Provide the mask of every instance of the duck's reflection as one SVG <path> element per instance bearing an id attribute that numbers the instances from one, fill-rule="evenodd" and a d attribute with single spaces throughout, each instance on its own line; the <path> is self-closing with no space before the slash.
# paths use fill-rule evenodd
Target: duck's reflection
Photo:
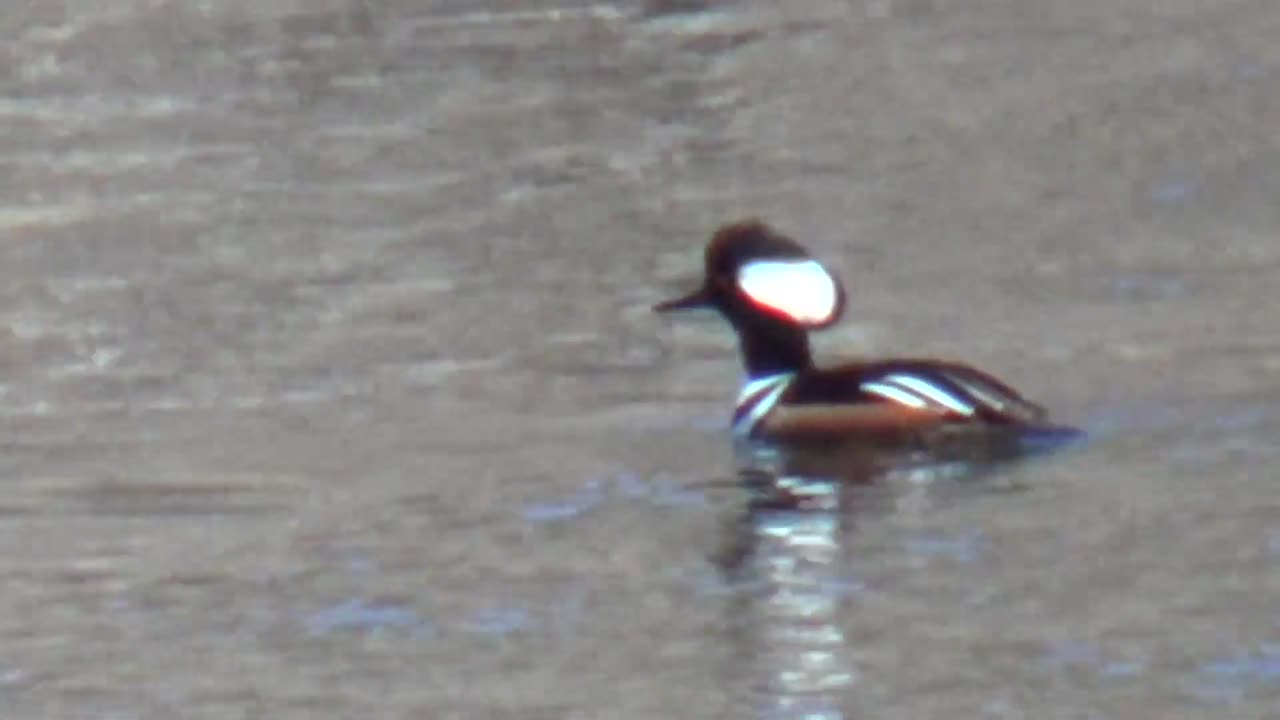
<path id="1" fill-rule="evenodd" d="M 739 447 L 739 480 L 747 495 L 743 513 L 732 520 L 717 561 L 731 586 L 738 589 L 730 608 L 732 673 L 755 717 L 825 719 L 850 717 L 855 673 L 843 625 L 858 586 L 852 571 L 851 540 L 858 517 L 928 506 L 959 491 L 1009 487 L 993 481 L 993 472 L 1008 465 L 1009 460 L 1036 452 L 977 457 L 849 452 L 834 454 L 826 450 L 781 452 L 768 446 Z"/>
<path id="2" fill-rule="evenodd" d="M 839 512 L 841 487 L 835 480 L 777 476 L 778 493 L 756 487 L 745 517 L 737 523 L 730 551 L 723 556 L 723 569 L 743 591 L 736 596 L 733 619 L 737 647 L 731 648 L 742 679 L 746 682 L 751 709 L 758 718 L 843 718 L 843 703 L 854 677 L 839 616 L 846 594 L 842 589 L 843 555 L 848 543 L 843 541 L 845 515 Z M 746 480 L 758 483 L 766 478 L 753 472 Z"/>
<path id="3" fill-rule="evenodd" d="M 718 563 L 732 585 L 740 589 L 730 610 L 734 644 L 731 663 L 752 715 L 765 718 L 844 718 L 854 674 L 840 620 L 850 584 L 845 559 L 854 513 L 844 512 L 849 477 L 793 473 L 793 461 L 767 447 L 741 448 L 739 480 L 747 493 L 744 513 L 732 522 Z"/>

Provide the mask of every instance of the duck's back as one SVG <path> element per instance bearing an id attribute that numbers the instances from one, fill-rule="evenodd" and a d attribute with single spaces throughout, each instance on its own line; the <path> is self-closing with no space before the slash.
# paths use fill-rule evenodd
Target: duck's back
<path id="1" fill-rule="evenodd" d="M 800 406 L 825 405 L 887 405 L 935 415 L 943 421 L 1001 424 L 1037 423 L 1046 419 L 1046 409 L 1027 399 L 1011 386 L 984 372 L 963 364 L 929 359 L 903 358 L 846 363 L 799 373 L 781 400 L 783 405 Z"/>

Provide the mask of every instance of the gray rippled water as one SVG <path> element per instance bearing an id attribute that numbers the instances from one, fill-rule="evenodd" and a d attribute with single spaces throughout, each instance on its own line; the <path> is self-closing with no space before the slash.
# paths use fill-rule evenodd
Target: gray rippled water
<path id="1" fill-rule="evenodd" d="M 1276 463 L 1280 369 L 1276 303 L 1280 182 L 1280 9 L 1268 3 L 861 0 L 853 2 L 532 2 L 37 0 L 0 8 L 0 575 L 0 715 L 17 718 L 101 718 L 1272 717 L 1280 694 Z M 851 288 L 850 320 L 819 339 L 821 351 L 953 356 L 998 373 L 1095 435 L 1088 447 L 1011 471 L 996 491 L 910 477 L 863 494 L 857 515 L 754 510 L 736 478 L 724 421 L 737 377 L 732 336 L 717 322 L 661 323 L 647 308 L 697 276 L 702 239 L 720 222 L 749 215 L 766 217 L 836 266 Z"/>

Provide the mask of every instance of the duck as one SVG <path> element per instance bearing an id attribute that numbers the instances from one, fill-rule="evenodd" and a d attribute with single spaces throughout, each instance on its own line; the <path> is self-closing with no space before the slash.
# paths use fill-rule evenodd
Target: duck
<path id="1" fill-rule="evenodd" d="M 732 412 L 731 432 L 735 440 L 791 447 L 858 447 L 915 451 L 1001 447 L 1006 454 L 1023 439 L 1059 445 L 1083 437 L 1082 430 L 1050 422 L 1046 409 L 993 375 L 960 362 L 916 357 L 861 359 L 822 367 L 814 363 L 809 334 L 831 327 L 843 316 L 848 296 L 840 281 L 801 245 L 763 221 L 753 218 L 721 225 L 706 244 L 702 286 L 685 295 L 658 303 L 652 308 L 661 315 L 704 308 L 718 312 L 735 331 L 745 375 Z"/>

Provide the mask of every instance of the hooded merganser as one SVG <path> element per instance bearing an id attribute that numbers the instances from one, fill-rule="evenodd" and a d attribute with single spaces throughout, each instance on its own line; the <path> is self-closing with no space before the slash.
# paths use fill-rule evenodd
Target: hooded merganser
<path id="1" fill-rule="evenodd" d="M 739 394 L 731 425 L 735 438 L 795 444 L 853 443 L 873 447 L 928 449 L 940 441 L 959 441 L 961 445 L 976 437 L 1007 437 L 1025 430 L 1045 430 L 1060 440 L 1082 436 L 1081 431 L 1046 424 L 1046 411 L 994 377 L 963 364 L 929 359 L 881 359 L 820 368 L 813 364 L 807 332 L 829 327 L 841 317 L 847 295 L 838 281 L 800 245 L 759 220 L 747 220 L 719 227 L 706 248 L 704 285 L 691 294 L 653 306 L 657 313 L 705 307 L 717 310 L 737 332 L 747 379 Z"/>

